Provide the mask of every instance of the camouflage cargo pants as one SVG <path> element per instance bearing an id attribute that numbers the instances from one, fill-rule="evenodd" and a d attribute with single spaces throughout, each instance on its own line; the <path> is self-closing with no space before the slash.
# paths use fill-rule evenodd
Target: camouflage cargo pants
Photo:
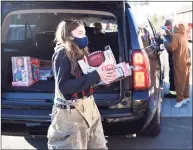
<path id="1" fill-rule="evenodd" d="M 56 108 L 54 105 L 51 116 L 52 122 L 48 130 L 48 135 L 47 133 L 48 141 L 48 149 L 107 149 L 106 143 L 107 143 L 106 139 L 105 139 L 102 125 L 99 111 L 92 96 L 89 97 L 84 99 L 79 99 L 75 102 L 74 103 L 75 109 L 69 109 L 71 110 Z"/>

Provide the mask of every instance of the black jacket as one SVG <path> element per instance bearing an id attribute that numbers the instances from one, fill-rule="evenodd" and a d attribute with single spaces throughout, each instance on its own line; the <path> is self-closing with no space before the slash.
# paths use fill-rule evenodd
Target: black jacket
<path id="1" fill-rule="evenodd" d="M 101 80 L 97 71 L 93 71 L 92 73 L 85 75 L 81 76 L 77 78 L 72 75 L 71 74 L 71 65 L 69 60 L 65 52 L 65 51 L 64 47 L 60 46 L 58 46 L 55 48 L 55 52 L 52 58 L 53 64 L 53 68 L 55 76 L 55 85 L 57 84 L 59 88 L 60 91 L 66 99 L 69 99 L 74 93 L 78 93 L 89 89 L 91 89 L 89 88 Z"/>

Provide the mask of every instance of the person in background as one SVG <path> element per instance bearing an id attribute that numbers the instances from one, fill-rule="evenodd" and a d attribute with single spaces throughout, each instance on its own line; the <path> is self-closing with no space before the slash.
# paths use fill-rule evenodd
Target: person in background
<path id="1" fill-rule="evenodd" d="M 95 22 L 94 25 L 94 33 L 97 34 L 104 34 L 102 31 L 102 24 L 98 22 Z"/>
<path id="2" fill-rule="evenodd" d="M 88 55 L 88 40 L 83 22 L 76 20 L 68 20 L 66 21 L 61 21 L 58 26 L 55 36 L 55 41 L 57 45 L 55 48 L 55 52 L 53 55 L 53 65 L 55 80 L 55 94 L 54 103 L 51 116 L 51 124 L 49 127 L 47 135 L 48 139 L 48 149 L 107 149 L 106 142 L 107 144 L 104 134 L 101 119 L 100 113 L 94 99 L 92 86 L 102 80 L 106 84 L 108 84 L 115 80 L 116 76 L 115 70 L 111 70 L 105 71 L 102 70 L 102 65 L 96 70 L 86 75 L 83 74 L 77 61 Z"/>
<path id="3" fill-rule="evenodd" d="M 169 58 L 168 53 L 163 43 L 163 41 L 162 37 L 164 36 L 165 32 L 158 32 L 157 37 L 157 42 L 159 46 L 160 44 L 160 51 L 161 49 L 160 57 L 161 67 L 162 79 L 163 83 L 162 81 L 163 93 L 164 95 L 169 94 L 169 86 L 170 88 L 169 81 L 169 70 L 170 72 L 169 63 Z"/>
<path id="4" fill-rule="evenodd" d="M 184 24 L 182 23 L 178 23 L 178 24 L 174 26 L 174 33 L 171 38 L 171 43 L 164 39 L 164 44 L 167 50 L 172 53 L 174 70 L 174 78 L 176 93 L 177 94 L 176 99 L 177 101 L 174 107 L 180 107 L 190 101 L 189 96 L 189 75 L 191 62 L 190 64 L 190 58 L 188 52 L 188 40 L 186 34 L 186 29 Z"/>
<path id="5" fill-rule="evenodd" d="M 168 51 L 169 67 L 169 79 L 170 85 L 169 94 L 166 94 L 165 97 L 172 98 L 176 98 L 175 85 L 173 75 L 174 75 L 173 60 L 172 52 Z M 167 21 L 166 19 L 164 26 L 167 28 L 162 27 L 163 30 L 164 28 L 166 35 L 163 37 L 170 43 L 171 43 L 173 32 L 173 21 L 168 19 Z"/>
<path id="6" fill-rule="evenodd" d="M 142 28 L 142 30 L 143 36 L 141 37 L 144 45 L 144 47 L 149 47 L 147 46 L 151 45 L 150 35 L 148 30 L 146 28 Z"/>

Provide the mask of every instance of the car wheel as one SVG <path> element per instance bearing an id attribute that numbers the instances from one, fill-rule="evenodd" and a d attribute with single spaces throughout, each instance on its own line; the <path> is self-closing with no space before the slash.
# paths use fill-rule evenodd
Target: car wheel
<path id="1" fill-rule="evenodd" d="M 158 106 L 155 114 L 152 120 L 149 124 L 140 134 L 140 135 L 145 136 L 158 136 L 160 132 L 161 120 L 161 95 L 158 103 Z"/>

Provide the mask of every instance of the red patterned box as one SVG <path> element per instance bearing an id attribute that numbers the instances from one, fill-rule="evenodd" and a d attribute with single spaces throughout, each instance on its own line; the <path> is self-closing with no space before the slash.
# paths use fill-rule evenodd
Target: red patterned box
<path id="1" fill-rule="evenodd" d="M 13 79 L 12 86 L 30 86 L 39 81 L 39 73 L 40 61 L 39 59 L 26 56 L 20 56 L 18 57 L 12 57 L 12 65 Z"/>

